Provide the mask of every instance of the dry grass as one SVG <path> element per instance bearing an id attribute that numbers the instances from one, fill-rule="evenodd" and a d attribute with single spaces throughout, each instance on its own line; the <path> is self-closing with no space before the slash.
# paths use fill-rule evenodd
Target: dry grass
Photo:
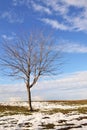
<path id="1" fill-rule="evenodd" d="M 52 114 L 60 112 L 64 114 L 67 114 L 75 111 L 76 112 L 80 113 L 87 114 L 87 107 L 82 106 L 84 107 L 80 107 L 80 105 L 87 105 L 87 100 L 82 100 L 68 101 L 57 101 L 53 100 L 55 101 L 45 101 L 49 104 L 56 104 L 54 105 L 58 104 L 67 105 L 73 106 L 71 105 L 78 105 L 78 108 L 71 109 L 67 109 L 53 108 L 52 110 L 40 111 L 42 110 L 39 111 L 39 109 L 33 112 L 40 112 L 51 114 Z M 26 107 L 13 106 L 5 105 L 7 106 L 3 105 L 0 105 L 0 116 L 7 115 L 22 114 L 27 114 L 25 115 L 33 114 L 30 112 L 29 111 Z"/>
<path id="2" fill-rule="evenodd" d="M 49 115 L 54 114 L 60 112 L 64 114 L 68 114 L 74 112 L 85 114 L 87 114 L 87 107 L 78 107 L 80 108 L 72 109 L 65 109 L 55 108 L 50 110 L 42 111 L 44 113 L 51 114 Z"/>
<path id="3" fill-rule="evenodd" d="M 0 116 L 10 115 L 19 114 L 31 114 L 28 110 L 27 108 L 23 107 L 16 106 L 12 106 L 6 105 L 7 106 L 3 105 L 0 105 Z"/>
<path id="4" fill-rule="evenodd" d="M 49 101 L 39 101 L 42 102 L 46 102 L 56 104 L 71 105 L 87 105 L 87 100 L 51 100 Z"/>

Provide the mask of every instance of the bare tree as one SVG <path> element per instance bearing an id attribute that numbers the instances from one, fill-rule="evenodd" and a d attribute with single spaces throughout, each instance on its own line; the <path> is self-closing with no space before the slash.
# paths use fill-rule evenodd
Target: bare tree
<path id="1" fill-rule="evenodd" d="M 26 85 L 28 96 L 29 110 L 32 111 L 31 98 L 31 88 L 35 85 L 39 78 L 40 77 L 43 75 L 53 74 L 57 74 L 56 73 L 61 66 L 61 58 L 60 53 L 58 49 L 55 49 L 54 44 L 52 37 L 53 36 L 45 35 L 43 34 L 45 33 L 40 32 L 39 35 L 32 33 L 27 37 L 17 38 L 19 39 L 14 41 L 16 42 L 5 41 L 3 44 L 2 49 L 3 49 L 1 54 L 0 57 L 0 63 L 4 69 L 6 69 L 8 75 L 13 77 L 13 76 L 24 80 Z"/>

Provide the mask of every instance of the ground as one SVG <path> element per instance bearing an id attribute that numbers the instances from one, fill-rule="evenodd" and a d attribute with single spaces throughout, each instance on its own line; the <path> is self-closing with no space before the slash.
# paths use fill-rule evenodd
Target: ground
<path id="1" fill-rule="evenodd" d="M 39 102 L 41 101 L 36 102 L 32 102 L 32 106 L 33 106 L 34 110 L 33 112 L 29 112 L 27 108 L 28 105 L 27 102 L 12 102 L 0 103 L 0 130 L 44 130 L 65 130 L 87 130 L 87 100 L 83 100 L 81 101 L 49 101 Z"/>

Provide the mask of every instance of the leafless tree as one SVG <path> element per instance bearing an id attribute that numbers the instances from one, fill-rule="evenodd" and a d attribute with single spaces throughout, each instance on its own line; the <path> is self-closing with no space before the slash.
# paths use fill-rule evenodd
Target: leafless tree
<path id="1" fill-rule="evenodd" d="M 28 36 L 24 36 L 21 38 L 16 39 L 13 43 L 13 41 L 5 41 L 2 45 L 2 49 L 0 57 L 0 63 L 4 69 L 6 69 L 8 75 L 13 77 L 13 76 L 18 78 L 23 79 L 26 85 L 28 96 L 29 110 L 32 111 L 31 96 L 31 88 L 35 85 L 38 80 L 42 75 L 55 74 L 59 71 L 58 70 L 61 66 L 61 57 L 60 52 L 57 48 L 56 50 L 54 45 L 55 45 L 54 41 L 52 37 L 52 35 L 45 35 L 45 34 L 41 32 L 37 34 L 34 33 L 30 33 Z"/>

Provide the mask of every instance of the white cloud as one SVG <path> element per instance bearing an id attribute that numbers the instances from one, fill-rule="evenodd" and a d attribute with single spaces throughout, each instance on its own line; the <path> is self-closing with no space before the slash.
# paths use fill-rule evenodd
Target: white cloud
<path id="1" fill-rule="evenodd" d="M 2 36 L 3 39 L 8 40 L 13 40 L 15 38 L 12 36 L 8 36 L 4 34 Z"/>
<path id="2" fill-rule="evenodd" d="M 5 19 L 11 23 L 18 22 L 19 23 L 23 23 L 23 18 L 19 17 L 15 12 L 10 11 L 6 11 L 0 14 L 0 19 Z"/>
<path id="3" fill-rule="evenodd" d="M 35 93 L 42 95 L 44 98 L 46 95 L 46 98 L 51 99 L 49 98 L 54 99 L 60 99 L 61 96 L 61 99 L 68 99 L 68 98 L 72 99 L 76 99 L 87 98 L 87 86 L 86 88 L 87 84 L 87 71 L 82 71 L 84 72 L 78 72 L 71 74 L 66 75 L 68 76 L 58 79 L 54 80 L 44 81 L 40 83 L 37 84 L 37 86 L 42 90 L 32 90 L 34 91 L 34 94 L 37 94 Z M 41 91 L 41 93 L 39 92 Z M 35 92 L 36 91 L 36 93 Z"/>
<path id="4" fill-rule="evenodd" d="M 83 31 L 87 32 L 87 7 L 86 9 L 84 8 L 82 12 L 81 10 L 81 12 L 76 14 L 75 12 L 74 15 L 72 13 L 71 16 L 67 15 L 63 16 L 64 18 L 67 22 L 67 23 L 71 25 L 70 28 L 70 30 L 77 31 Z"/>
<path id="5" fill-rule="evenodd" d="M 19 97 L 11 97 L 7 100 L 10 102 L 20 101 L 23 100 Z"/>
<path id="6" fill-rule="evenodd" d="M 68 9 L 67 6 L 62 1 L 60 2 L 60 0 L 45 0 L 45 1 L 43 1 L 44 4 L 50 8 L 52 9 L 53 13 L 56 13 L 57 14 L 60 13 L 61 15 L 66 14 L 68 12 Z M 61 3 L 61 4 L 60 4 Z"/>
<path id="7" fill-rule="evenodd" d="M 59 85 L 60 89 L 63 89 L 60 87 L 64 87 L 67 88 L 68 87 L 72 89 L 72 87 L 80 87 L 78 86 L 77 85 L 78 82 L 80 85 L 81 86 L 87 85 L 87 71 L 80 71 L 82 72 L 77 72 L 69 74 L 68 74 L 65 76 L 61 78 L 57 79 L 59 77 L 55 77 L 57 78 L 53 80 L 48 79 L 50 80 L 40 82 L 35 86 L 42 86 L 41 89 L 43 88 L 44 90 L 44 86 L 48 86 L 48 88 L 58 88 Z"/>
<path id="8" fill-rule="evenodd" d="M 41 19 L 41 21 L 45 22 L 47 24 L 51 25 L 53 28 L 63 30 L 67 30 L 69 28 L 65 25 L 61 24 L 56 20 L 45 18 Z"/>
<path id="9" fill-rule="evenodd" d="M 69 5 L 67 6 L 73 5 L 71 6 L 82 7 L 87 7 L 87 0 L 80 0 L 82 1 L 78 0 L 61 0 L 64 2 L 67 4 Z"/>
<path id="10" fill-rule="evenodd" d="M 32 96 L 32 100 L 34 101 L 38 101 L 36 100 L 40 101 L 45 99 L 41 98 L 43 97 L 38 95 L 36 96 Z"/>
<path id="11" fill-rule="evenodd" d="M 30 0 L 12 0 L 12 5 L 15 6 L 26 5 L 24 4 L 28 5 L 30 2 Z"/>
<path id="12" fill-rule="evenodd" d="M 34 2 L 32 2 L 32 7 L 33 5 L 34 10 L 41 12 L 48 13 L 46 14 L 51 14 L 51 13 L 50 9 L 39 4 L 37 4 Z"/>
<path id="13" fill-rule="evenodd" d="M 40 12 L 41 14 L 41 12 L 49 14 L 51 14 L 51 10 L 47 7 L 44 6 L 40 4 L 40 0 L 38 3 L 36 0 L 36 2 L 33 0 L 32 1 L 28 0 L 27 1 L 25 0 L 13 0 L 12 2 L 14 6 L 23 5 L 24 5 L 29 8 L 30 8 L 30 6 L 36 11 Z"/>
<path id="14" fill-rule="evenodd" d="M 27 96 L 26 91 L 27 93 L 25 85 L 22 83 L 19 84 L 18 82 L 17 84 L 15 83 L 13 84 L 0 84 L 0 102 L 4 101 L 8 101 L 11 100 L 11 101 L 16 99 L 17 101 L 17 97 L 19 101 L 19 97 L 21 100 L 26 100 L 27 98 Z M 3 82 L 4 82 L 4 81 L 3 80 Z"/>
<path id="15" fill-rule="evenodd" d="M 40 13 L 44 13 L 42 15 L 38 16 L 39 18 L 37 19 L 42 19 L 42 21 L 54 28 L 57 29 L 61 30 L 74 31 L 82 31 L 87 32 L 87 0 L 81 0 L 83 1 L 75 0 L 60 0 L 62 1 L 58 0 L 35 0 L 37 1 L 31 0 L 33 1 L 29 0 L 13 0 L 13 5 L 16 6 L 23 5 L 29 8 L 29 9 L 31 8 L 36 11 Z M 48 17 L 46 18 L 44 18 L 44 14 L 48 14 Z M 75 8 L 71 10 L 71 6 Z M 60 20 L 60 18 L 62 20 L 62 24 Z M 55 20 L 52 17 L 53 17 L 55 16 Z M 50 18 L 49 17 L 49 16 L 53 16 Z M 74 10 L 75 9 L 76 9 L 76 11 Z M 8 17 L 10 17 L 9 15 Z"/>
<path id="16" fill-rule="evenodd" d="M 5 93 L 10 93 L 13 92 L 11 93 L 15 92 L 13 93 L 19 92 L 20 93 L 25 91 L 26 89 L 24 84 L 23 83 L 19 84 L 20 83 L 16 84 L 4 84 L 2 85 L 1 83 L 0 88 L 0 93 L 5 92 L 3 93 L 7 92 Z M 19 86 L 20 86 L 20 87 L 19 88 Z"/>
<path id="17" fill-rule="evenodd" d="M 54 99 L 83 99 L 87 98 L 87 71 L 80 71 L 82 72 L 77 72 L 70 74 L 68 74 L 60 78 L 56 77 L 55 79 L 51 79 L 49 76 L 49 80 L 41 81 L 38 82 L 32 89 L 32 99 L 38 100 L 51 99 L 51 100 Z M 27 93 L 25 85 L 23 83 L 21 84 L 16 84 L 4 85 L 0 85 L 0 101 L 5 100 L 5 101 L 12 98 L 13 99 L 18 98 L 16 97 L 20 97 L 20 99 L 24 100 L 26 99 L 27 101 Z"/>
<path id="18" fill-rule="evenodd" d="M 67 41 L 62 41 L 59 45 L 54 48 L 56 50 L 61 50 L 62 52 L 69 53 L 87 53 L 87 46 L 83 44 L 75 43 L 74 43 Z"/>
<path id="19" fill-rule="evenodd" d="M 43 99 L 83 99 L 87 98 L 87 71 L 83 71 L 81 72 L 76 72 L 63 77 L 59 79 L 56 78 L 55 80 L 50 80 L 39 82 L 36 86 L 36 90 L 35 88 L 33 88 L 33 92 L 34 94 L 32 95 L 36 95 L 40 94 L 38 95 L 42 96 Z M 37 89 L 38 86 L 39 89 Z"/>
<path id="20" fill-rule="evenodd" d="M 67 29 L 65 30 L 72 31 L 86 31 L 87 33 L 87 1 L 85 0 L 81 1 L 77 0 L 62 0 L 61 2 L 58 0 L 53 1 L 51 0 L 47 0 L 43 2 L 50 8 L 51 6 L 54 15 L 60 17 L 61 16 L 63 20 L 62 25 L 63 26 L 65 26 L 63 27 Z M 49 19 L 50 22 L 46 22 L 53 27 L 54 23 L 52 23 L 56 21 L 57 24 L 58 22 L 58 25 L 54 28 L 62 30 L 64 29 L 61 27 L 61 24 L 57 18 L 56 16 L 56 19 L 55 20 L 51 19 L 51 20 Z M 73 9 L 71 12 L 71 6 L 75 7 L 75 9 L 77 9 L 76 13 Z M 59 25 L 60 27 L 57 26 Z"/>
<path id="21" fill-rule="evenodd" d="M 2 39 L 10 41 L 16 39 L 17 37 L 17 35 L 13 32 L 9 35 L 3 34 L 1 35 Z"/>

